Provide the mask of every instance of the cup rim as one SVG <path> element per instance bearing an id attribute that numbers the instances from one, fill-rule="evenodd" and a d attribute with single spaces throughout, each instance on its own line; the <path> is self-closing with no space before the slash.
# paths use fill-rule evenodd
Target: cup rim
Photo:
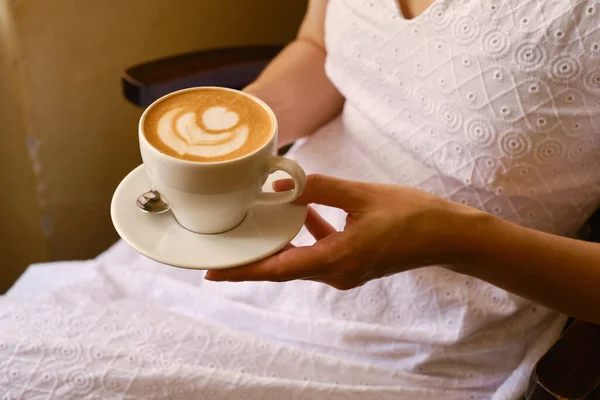
<path id="1" fill-rule="evenodd" d="M 270 144 L 278 130 L 278 122 L 272 109 L 263 101 L 257 97 L 249 93 L 230 88 L 215 86 L 196 86 L 171 92 L 157 99 L 145 108 L 141 116 L 138 125 L 138 134 L 145 144 L 156 154 L 172 161 L 186 165 L 221 165 L 233 163 L 249 158 L 261 151 Z M 161 152 L 149 143 L 143 131 L 143 124 L 150 109 L 160 102 L 172 96 L 187 92 L 201 90 L 222 90 L 240 94 L 256 102 L 264 108 L 269 114 L 273 123 L 272 133 L 269 139 L 264 144 L 253 151 L 235 159 L 215 161 L 196 161 L 181 159 Z"/>

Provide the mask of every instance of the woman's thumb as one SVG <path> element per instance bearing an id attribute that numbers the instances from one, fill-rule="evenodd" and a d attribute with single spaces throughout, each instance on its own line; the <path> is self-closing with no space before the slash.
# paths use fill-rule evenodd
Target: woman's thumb
<path id="1" fill-rule="evenodd" d="M 366 194 L 361 183 L 344 180 L 323 175 L 314 174 L 308 176 L 306 185 L 304 190 L 300 197 L 296 200 L 296 204 L 307 204 L 314 203 L 344 209 L 356 208 L 364 203 Z M 285 179 L 274 182 L 273 186 L 276 191 L 286 191 L 294 188 L 294 182 L 290 179 Z"/>

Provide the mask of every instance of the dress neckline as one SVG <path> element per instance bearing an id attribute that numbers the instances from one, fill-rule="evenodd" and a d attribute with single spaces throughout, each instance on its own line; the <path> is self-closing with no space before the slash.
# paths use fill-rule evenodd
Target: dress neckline
<path id="1" fill-rule="evenodd" d="M 392 4 L 395 14 L 399 19 L 410 22 L 413 21 L 417 21 L 426 17 L 426 15 L 433 11 L 431 9 L 439 9 L 435 12 L 443 13 L 445 11 L 440 6 L 448 2 L 444 0 L 433 0 L 431 4 L 419 14 L 411 18 L 407 18 L 404 13 L 400 4 L 399 0 L 389 0 Z"/>

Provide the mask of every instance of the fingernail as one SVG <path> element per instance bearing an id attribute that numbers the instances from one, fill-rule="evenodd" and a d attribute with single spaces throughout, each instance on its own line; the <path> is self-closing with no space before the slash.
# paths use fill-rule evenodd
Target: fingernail
<path id="1" fill-rule="evenodd" d="M 294 188 L 294 181 L 291 179 L 282 179 L 284 180 L 280 180 L 273 182 L 273 189 L 277 192 L 290 190 Z"/>

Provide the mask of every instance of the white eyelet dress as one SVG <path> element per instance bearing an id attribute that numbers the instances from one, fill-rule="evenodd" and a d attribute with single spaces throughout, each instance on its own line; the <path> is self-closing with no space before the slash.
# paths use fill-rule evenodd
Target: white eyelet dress
<path id="1" fill-rule="evenodd" d="M 565 317 L 478 280 L 437 267 L 427 267 L 374 281 L 345 293 L 315 282 L 229 284 L 204 281 L 201 272 L 169 268 L 149 261 L 121 243 L 93 261 L 33 265 L 0 302 L 0 398 L 65 398 L 365 400 L 400 399 L 421 400 L 520 399 L 534 364 L 560 334 Z M 600 60 L 600 5 L 597 1 L 561 0 L 438 0 L 415 20 L 404 20 L 395 0 L 329 0 L 326 19 L 327 75 L 347 100 L 342 115 L 293 148 L 291 155 L 310 173 L 322 173 L 349 179 L 409 185 L 454 201 L 470 205 L 531 228 L 572 236 L 599 204 Z M 336 209 L 316 208 L 336 227 L 342 229 L 346 215 Z M 313 242 L 305 230 L 294 241 L 302 246 Z"/>

